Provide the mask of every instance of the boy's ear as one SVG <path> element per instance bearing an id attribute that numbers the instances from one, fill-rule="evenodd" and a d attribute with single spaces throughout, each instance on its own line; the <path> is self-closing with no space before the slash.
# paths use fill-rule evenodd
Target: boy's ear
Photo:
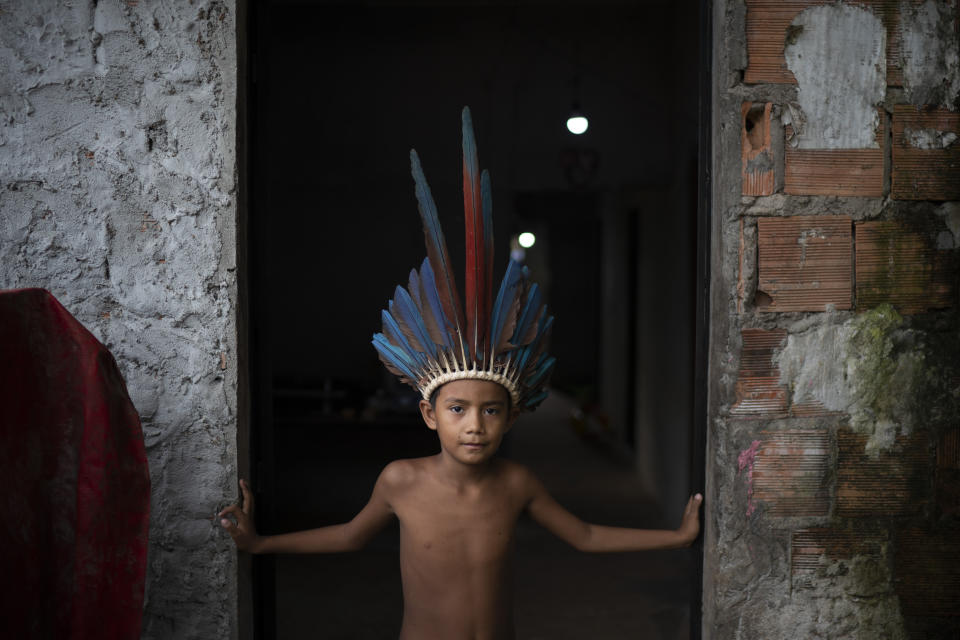
<path id="1" fill-rule="evenodd" d="M 436 430 L 437 428 L 435 412 L 432 404 L 428 400 L 421 399 L 419 403 L 421 414 L 426 425 L 432 430 Z"/>

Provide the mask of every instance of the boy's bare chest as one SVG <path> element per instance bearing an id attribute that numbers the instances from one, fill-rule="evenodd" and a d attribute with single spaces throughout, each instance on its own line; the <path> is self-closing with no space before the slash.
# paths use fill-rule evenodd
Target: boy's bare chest
<path id="1" fill-rule="evenodd" d="M 522 507 L 506 495 L 489 494 L 477 495 L 439 495 L 426 492 L 419 495 L 412 495 L 396 506 L 396 514 L 400 523 L 404 550 L 411 554 L 436 556 L 439 561 L 448 556 L 460 563 L 486 562 L 505 555 L 511 550 L 514 532 Z"/>

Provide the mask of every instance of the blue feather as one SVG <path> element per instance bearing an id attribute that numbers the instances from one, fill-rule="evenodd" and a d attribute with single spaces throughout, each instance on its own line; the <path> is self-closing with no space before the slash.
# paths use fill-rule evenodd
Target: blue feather
<path id="1" fill-rule="evenodd" d="M 536 408 L 548 395 L 548 390 L 544 390 L 539 393 L 527 399 L 524 405 L 526 409 L 527 408 L 531 410 Z"/>
<path id="2" fill-rule="evenodd" d="M 521 282 L 522 274 L 521 266 L 515 261 L 511 259 L 509 263 L 496 298 L 491 315 L 490 345 L 494 350 L 498 346 L 514 300 L 517 294 L 517 288 Z"/>
<path id="3" fill-rule="evenodd" d="M 526 303 L 520 315 L 516 328 L 510 342 L 516 344 L 520 344 L 524 335 L 528 333 L 536 320 L 540 311 L 541 294 L 537 283 L 533 283 L 528 292 Z"/>
<path id="4" fill-rule="evenodd" d="M 454 343 L 450 334 L 452 322 L 443 311 L 437 288 L 434 274 L 428 258 L 425 258 L 422 264 L 420 275 L 422 291 L 421 307 L 429 310 L 435 321 L 442 341 L 438 343 L 443 345 L 452 350 Z"/>
<path id="5" fill-rule="evenodd" d="M 480 177 L 481 222 L 483 229 L 483 235 L 481 248 L 483 252 L 482 259 L 479 264 L 483 285 L 479 293 L 480 300 L 480 313 L 486 315 L 479 324 L 480 329 L 492 334 L 490 325 L 495 321 L 490 314 L 493 300 L 493 284 L 494 244 L 492 210 L 492 192 L 490 176 L 487 170 L 483 170 Z M 496 341 L 485 346 L 490 355 L 493 358 L 500 345 Z M 498 339 L 503 330 L 502 326 L 497 332 Z M 510 308 L 509 302 L 506 308 Z"/>
<path id="6" fill-rule="evenodd" d="M 402 329 L 405 325 L 408 330 L 405 334 L 412 339 L 414 347 L 422 347 L 418 350 L 425 353 L 432 358 L 436 358 L 437 354 L 436 346 L 431 338 L 418 309 L 407 291 L 402 286 L 397 286 L 395 291 L 394 306 L 391 311 L 395 310 L 399 314 L 397 319 Z"/>
<path id="7" fill-rule="evenodd" d="M 416 366 L 410 361 L 408 356 L 399 347 L 394 347 L 382 333 L 378 333 L 373 336 L 372 344 L 382 357 L 411 381 L 416 384 L 418 377 L 415 371 Z"/>
<path id="8" fill-rule="evenodd" d="M 539 365 L 535 373 L 528 379 L 525 382 L 529 387 L 534 388 L 540 385 L 541 382 L 553 368 L 556 362 L 556 358 L 551 356 L 549 357 L 543 358 L 543 360 Z"/>
<path id="9" fill-rule="evenodd" d="M 525 371 L 531 355 L 537 353 L 541 342 L 552 326 L 553 320 L 553 316 L 548 316 L 541 320 L 540 327 L 534 340 L 529 344 L 520 349 L 520 355 L 518 361 L 517 366 L 520 371 Z"/>
<path id="10" fill-rule="evenodd" d="M 430 188 L 426 180 L 418 155 L 415 150 L 411 149 L 410 154 L 412 175 L 415 182 L 415 193 L 425 225 L 429 224 L 429 230 L 433 241 L 438 245 L 446 244 L 439 226 L 437 210 Z"/>
<path id="11" fill-rule="evenodd" d="M 408 285 L 407 289 L 411 297 L 418 308 L 422 308 L 422 305 L 420 293 L 420 283 L 419 274 L 415 268 L 410 271 L 408 278 Z"/>
<path id="12" fill-rule="evenodd" d="M 418 368 L 422 367 L 427 361 L 420 352 L 411 344 L 399 323 L 392 314 L 394 306 L 393 301 L 389 301 L 388 305 L 391 311 L 383 310 L 381 315 L 384 333 L 392 345 L 400 349 L 407 354 L 413 365 Z"/>
<path id="13" fill-rule="evenodd" d="M 433 198 L 415 150 L 410 150 L 411 170 L 415 183 L 415 191 L 423 224 L 427 252 L 434 274 L 437 292 L 445 314 L 457 331 L 461 333 L 464 326 L 463 314 L 449 255 Z"/>

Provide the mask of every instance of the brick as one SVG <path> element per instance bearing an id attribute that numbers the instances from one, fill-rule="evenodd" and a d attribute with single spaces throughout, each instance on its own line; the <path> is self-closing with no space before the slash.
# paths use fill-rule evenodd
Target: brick
<path id="1" fill-rule="evenodd" d="M 896 199 L 909 200 L 934 200 L 939 201 L 960 200 L 960 113 L 939 109 L 919 110 L 909 105 L 895 105 L 892 123 L 893 136 L 892 142 L 891 196 Z"/>
<path id="2" fill-rule="evenodd" d="M 746 31 L 748 55 L 748 65 L 744 75 L 744 81 L 749 84 L 762 83 L 786 83 L 795 84 L 796 80 L 787 67 L 784 52 L 785 41 L 788 27 L 798 13 L 809 6 L 823 3 L 810 1 L 746 0 Z"/>
<path id="3" fill-rule="evenodd" d="M 938 442 L 936 460 L 936 490 L 938 511 L 943 516 L 960 516 L 960 429 L 952 429 L 943 434 Z"/>
<path id="4" fill-rule="evenodd" d="M 744 81 L 749 84 L 766 83 L 777 83 L 796 84 L 796 80 L 787 67 L 784 52 L 789 26 L 798 13 L 811 6 L 828 4 L 827 0 L 746 0 L 746 32 L 749 63 L 744 74 Z M 900 27 L 899 0 L 861 0 L 858 4 L 870 7 L 885 25 L 887 33 L 886 76 L 888 86 L 902 86 L 903 77 L 900 65 L 902 42 Z"/>
<path id="5" fill-rule="evenodd" d="M 771 143 L 771 113 L 772 103 L 758 103 L 744 102 L 741 107 L 742 182 L 742 194 L 754 196 L 772 195 L 775 190 L 774 158 Z"/>
<path id="6" fill-rule="evenodd" d="M 737 314 L 742 313 L 745 296 L 746 284 L 744 277 L 744 267 L 745 253 L 747 248 L 744 233 L 744 219 L 741 217 L 739 221 L 738 264 L 736 292 L 736 310 Z"/>
<path id="7" fill-rule="evenodd" d="M 786 337 L 786 330 L 743 329 L 741 357 L 736 388 L 736 401 L 731 410 L 731 414 L 739 416 L 786 415 L 788 402 L 786 389 L 780 384 L 780 372 L 773 360 L 775 352 L 783 343 Z"/>
<path id="8" fill-rule="evenodd" d="M 960 615 L 960 536 L 956 530 L 932 531 L 915 528 L 907 528 L 896 537 L 896 550 L 894 566 L 894 588 L 900 600 L 901 610 L 905 616 L 946 616 L 955 617 Z"/>
<path id="9" fill-rule="evenodd" d="M 763 311 L 825 311 L 830 304 L 836 309 L 850 309 L 852 305 L 853 283 L 852 220 L 844 216 L 799 216 L 783 218 L 758 218 L 758 290 L 770 296 L 769 304 L 757 306 Z"/>
<path id="10" fill-rule="evenodd" d="M 893 446 L 886 450 L 872 455 L 865 451 L 868 436 L 840 428 L 837 432 L 837 468 L 836 515 L 841 517 L 892 516 L 903 516 L 918 513 L 928 501 L 928 487 L 932 463 L 927 437 L 923 433 L 909 436 L 898 435 Z"/>
<path id="11" fill-rule="evenodd" d="M 752 472 L 752 498 L 766 504 L 766 514 L 773 517 L 798 516 L 828 516 L 830 503 L 827 479 L 830 464 L 831 446 L 829 433 L 825 430 L 789 430 L 785 431 L 761 431 L 760 445 L 754 460 Z"/>
<path id="12" fill-rule="evenodd" d="M 784 190 L 789 195 L 822 195 L 868 197 L 881 197 L 883 193 L 884 151 L 886 124 L 885 115 L 881 114 L 880 120 L 881 126 L 877 136 L 879 148 L 873 149 L 799 149 L 787 144 L 785 155 Z M 785 131 L 788 141 L 792 134 L 792 127 L 786 126 Z"/>
<path id="13" fill-rule="evenodd" d="M 944 233 L 950 233 L 940 220 L 910 222 L 880 221 L 863 222 L 855 224 L 856 260 L 856 308 L 861 311 L 883 303 L 893 304 L 901 313 L 910 314 L 951 307 L 956 304 L 960 259 L 954 249 L 938 249 L 938 238 Z"/>
<path id="14" fill-rule="evenodd" d="M 824 416 L 839 415 L 839 412 L 829 410 L 816 400 L 808 400 L 807 402 L 795 403 L 791 401 L 790 408 L 790 415 L 793 417 L 811 417 Z"/>
<path id="15" fill-rule="evenodd" d="M 828 562 L 833 561 L 851 560 L 855 557 L 870 557 L 881 560 L 884 540 L 879 540 L 860 531 L 849 529 L 809 528 L 795 531 L 791 534 L 791 575 L 799 587 L 814 588 L 811 577 Z"/>
<path id="16" fill-rule="evenodd" d="M 943 434 L 939 441 L 937 449 L 937 465 L 938 469 L 943 469 L 960 470 L 960 429 L 952 429 Z"/>

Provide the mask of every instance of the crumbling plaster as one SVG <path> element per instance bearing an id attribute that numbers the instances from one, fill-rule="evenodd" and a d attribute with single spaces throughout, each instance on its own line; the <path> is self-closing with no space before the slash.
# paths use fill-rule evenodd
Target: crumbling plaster
<path id="1" fill-rule="evenodd" d="M 229 1 L 145 2 L 44 0 L 39 2 L 0 2 L 0 288 L 46 287 L 114 353 L 143 424 L 152 482 L 150 542 L 143 628 L 143 638 L 236 637 L 236 559 L 229 542 L 210 518 L 225 498 L 236 493 L 236 183 L 236 61 L 235 4 Z"/>
<path id="2" fill-rule="evenodd" d="M 837 314 L 827 314 L 818 324 L 803 323 L 788 334 L 786 343 L 777 355 L 781 381 L 796 403 L 818 401 L 830 410 L 848 414 L 851 428 L 868 436 L 866 452 L 874 456 L 893 447 L 897 435 L 908 435 L 920 427 L 936 431 L 952 427 L 960 417 L 960 398 L 951 386 L 952 356 L 958 352 L 957 336 L 926 332 L 912 323 L 889 305 L 884 304 L 841 321 Z"/>
<path id="3" fill-rule="evenodd" d="M 842 149 L 875 148 L 879 147 L 876 134 L 879 124 L 878 108 L 883 102 L 886 83 L 885 69 L 886 31 L 880 19 L 867 8 L 841 3 L 810 7 L 799 13 L 788 29 L 784 52 L 788 67 L 797 79 L 798 99 L 790 121 L 793 126 L 798 147 L 806 149 Z"/>
<path id="4" fill-rule="evenodd" d="M 914 106 L 936 105 L 949 109 L 960 110 L 960 37 L 956 25 L 957 0 L 928 0 L 921 4 L 904 1 L 900 5 L 902 40 L 902 61 L 905 90 L 908 99 Z"/>

